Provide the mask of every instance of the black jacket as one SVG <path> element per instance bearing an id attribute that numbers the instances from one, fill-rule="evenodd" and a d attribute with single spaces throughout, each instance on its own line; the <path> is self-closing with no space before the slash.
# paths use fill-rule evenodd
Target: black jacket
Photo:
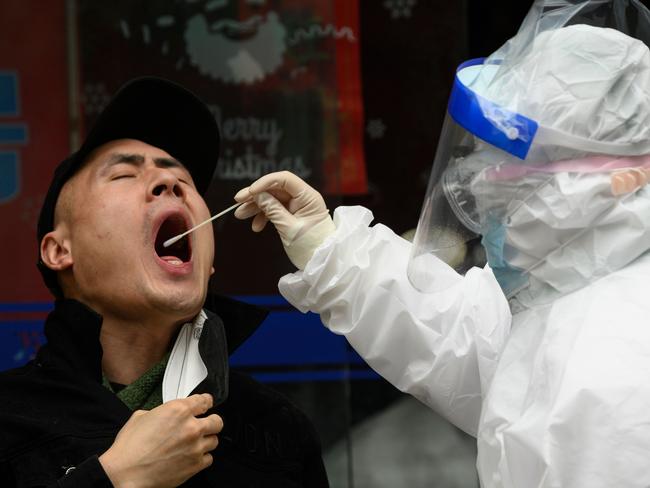
<path id="1" fill-rule="evenodd" d="M 23 367 L 0 373 L 0 487 L 112 487 L 97 458 L 110 447 L 116 435 L 132 413 L 120 399 L 102 385 L 100 331 L 102 318 L 79 302 L 66 300 L 57 302 L 45 325 L 45 332 L 48 342 L 38 353 L 35 359 Z M 280 394 L 240 373 L 229 371 L 227 357 L 251 332 L 265 316 L 251 307 L 224 299 L 215 299 L 205 307 L 216 306 L 219 314 L 209 313 L 198 345 L 203 358 L 207 358 L 208 376 L 192 393 L 212 393 L 216 407 L 211 411 L 223 417 L 224 426 L 217 449 L 213 453 L 214 463 L 181 486 L 187 487 L 265 487 L 327 487 L 328 483 L 322 461 L 319 441 L 309 419 Z M 232 343 L 226 350 L 226 334 Z"/>

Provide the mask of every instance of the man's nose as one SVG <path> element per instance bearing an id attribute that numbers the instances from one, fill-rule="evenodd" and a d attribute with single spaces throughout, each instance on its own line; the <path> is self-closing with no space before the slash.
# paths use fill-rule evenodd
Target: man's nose
<path id="1" fill-rule="evenodd" d="M 176 197 L 181 199 L 185 199 L 185 192 L 178 178 L 170 171 L 163 169 L 159 169 L 156 173 L 151 182 L 148 194 L 151 199 L 166 195 Z"/>

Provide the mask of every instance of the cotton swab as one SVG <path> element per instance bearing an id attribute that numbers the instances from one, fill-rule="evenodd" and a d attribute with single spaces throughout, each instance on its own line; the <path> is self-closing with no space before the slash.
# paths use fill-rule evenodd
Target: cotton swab
<path id="1" fill-rule="evenodd" d="M 163 247 L 167 248 L 198 228 L 224 215 L 234 209 L 240 205 L 245 202 L 241 202 L 233 205 L 213 216 L 203 222 L 188 230 L 178 235 L 167 240 L 163 243 Z"/>

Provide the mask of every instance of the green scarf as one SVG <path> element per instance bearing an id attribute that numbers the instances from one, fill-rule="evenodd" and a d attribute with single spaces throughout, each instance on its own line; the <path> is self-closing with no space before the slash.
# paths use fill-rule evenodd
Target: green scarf
<path id="1" fill-rule="evenodd" d="M 150 410 L 162 404 L 162 382 L 169 356 L 168 352 L 162 360 L 153 366 L 135 381 L 116 392 L 104 374 L 102 380 L 102 385 L 117 395 L 130 410 Z"/>

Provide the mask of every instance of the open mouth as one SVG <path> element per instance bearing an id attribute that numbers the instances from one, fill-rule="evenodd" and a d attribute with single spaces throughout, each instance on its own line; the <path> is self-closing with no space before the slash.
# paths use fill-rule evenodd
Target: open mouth
<path id="1" fill-rule="evenodd" d="M 191 257 L 191 246 L 189 237 L 185 237 L 168 247 L 164 247 L 163 243 L 167 240 L 180 234 L 189 229 L 182 215 L 174 214 L 166 218 L 162 223 L 157 233 L 155 240 L 155 252 L 162 260 L 174 265 L 179 265 L 190 261 Z"/>

